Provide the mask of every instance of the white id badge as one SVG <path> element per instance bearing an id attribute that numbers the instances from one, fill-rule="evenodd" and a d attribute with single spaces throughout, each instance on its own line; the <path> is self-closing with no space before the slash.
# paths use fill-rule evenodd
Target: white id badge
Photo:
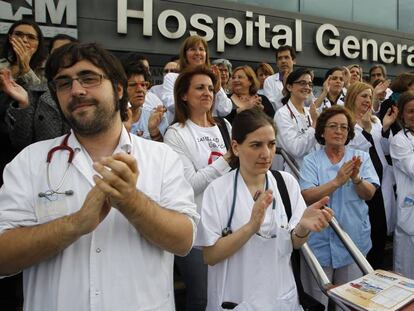
<path id="1" fill-rule="evenodd" d="M 59 218 L 68 214 L 68 208 L 64 197 L 56 200 L 50 200 L 46 198 L 39 198 L 35 207 L 35 212 L 39 223 L 42 223 Z"/>
<path id="2" fill-rule="evenodd" d="M 407 195 L 404 199 L 404 201 L 402 207 L 405 208 L 413 208 L 414 206 L 414 194 L 411 194 Z"/>

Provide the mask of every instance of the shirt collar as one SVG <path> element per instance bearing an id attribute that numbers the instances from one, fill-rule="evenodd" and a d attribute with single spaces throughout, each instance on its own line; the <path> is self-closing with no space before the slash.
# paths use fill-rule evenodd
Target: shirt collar
<path id="1" fill-rule="evenodd" d="M 117 153 L 123 152 L 130 153 L 132 152 L 132 139 L 130 135 L 126 129 L 124 125 L 123 125 L 118 145 L 117 146 L 114 151 L 114 154 Z M 68 145 L 76 151 L 80 151 L 82 150 L 82 146 L 76 137 L 72 128 L 70 134 L 68 141 Z"/>

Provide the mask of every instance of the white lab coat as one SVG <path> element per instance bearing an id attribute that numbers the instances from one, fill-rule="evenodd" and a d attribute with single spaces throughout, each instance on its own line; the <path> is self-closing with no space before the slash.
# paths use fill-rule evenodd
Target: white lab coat
<path id="1" fill-rule="evenodd" d="M 174 91 L 174 87 L 177 77 L 180 75 L 176 73 L 169 73 L 164 76 L 163 86 L 162 97 L 161 99 L 168 111 L 169 111 L 174 115 L 175 108 Z M 213 114 L 214 116 L 223 117 L 227 116 L 232 110 L 233 106 L 231 100 L 227 95 L 223 88 L 219 88 L 221 89 L 216 93 L 214 101 L 214 107 Z"/>
<path id="2" fill-rule="evenodd" d="M 150 310 L 174 311 L 173 268 L 173 254 L 163 250 L 146 240 L 117 209 L 112 208 L 108 215 L 94 231 L 83 236 L 53 257 L 24 270 L 24 310 L 36 311 L 53 310 L 62 311 L 121 310 L 125 311 Z M 62 191 L 73 190 L 73 196 L 57 195 L 50 197 L 39 197 L 38 194 L 49 189 L 46 179 L 46 155 L 50 149 L 61 144 L 63 137 L 36 143 L 27 147 L 10 163 L 6 166 L 4 173 L 4 184 L 0 191 L 0 232 L 17 227 L 38 225 L 75 212 L 81 208 L 87 194 L 94 184 L 92 160 L 72 132 L 67 144 L 75 150 L 76 155 L 61 188 Z M 193 202 L 193 191 L 183 175 L 183 168 L 177 154 L 167 146 L 131 135 L 129 135 L 124 127 L 115 153 L 129 151 L 138 161 L 139 174 L 137 188 L 163 207 L 188 215 L 193 224 L 194 232 L 199 218 Z M 50 170 L 52 188 L 56 187 L 61 179 L 68 162 L 68 151 L 58 151 L 53 154 Z"/>
<path id="3" fill-rule="evenodd" d="M 315 137 L 315 129 L 311 125 L 311 118 L 308 107 L 304 107 L 305 114 L 300 114 L 289 99 L 288 103 L 278 110 L 275 115 L 274 120 L 278 131 L 277 138 L 277 145 L 284 149 L 287 153 L 293 157 L 299 169 L 304 157 L 311 152 L 319 148 L 319 144 L 317 144 Z M 291 171 L 287 166 L 284 170 Z"/>
<path id="4" fill-rule="evenodd" d="M 275 201 L 274 211 L 271 204 L 267 210 L 260 232 L 265 233 L 276 233 L 278 237 L 267 239 L 254 234 L 247 243 L 232 256 L 213 266 L 209 266 L 208 275 L 208 300 L 207 311 L 213 311 L 222 310 L 221 306 L 222 302 L 233 302 L 239 305 L 233 310 L 255 310 L 268 311 L 272 310 L 291 311 L 303 310 L 299 304 L 296 286 L 290 262 L 292 247 L 290 232 L 298 223 L 302 215 L 306 205 L 300 193 L 300 188 L 294 177 L 285 172 L 281 172 L 286 183 L 292 207 L 292 217 L 288 226 L 286 213 L 272 173 L 268 171 L 269 189 L 273 190 Z M 202 247 L 214 245 L 222 236 L 222 231 L 227 225 L 231 210 L 236 169 L 213 181 L 205 191 L 201 221 L 199 227 L 199 233 L 195 244 Z M 241 175 L 239 173 L 237 185 L 236 203 L 231 225 L 231 229 L 235 232 L 249 221 L 254 201 Z M 272 212 L 275 215 L 272 227 L 271 216 Z"/>
<path id="5" fill-rule="evenodd" d="M 376 117 L 376 122 L 372 124 L 371 135 L 373 139 L 375 149 L 380 159 L 383 168 L 381 184 L 381 189 L 383 197 L 387 223 L 387 231 L 389 235 L 394 231 L 396 220 L 396 202 L 393 187 L 395 185 L 395 181 L 393 167 L 389 165 L 384 155 L 389 155 L 389 139 L 382 136 L 382 126 L 380 120 Z M 355 137 L 349 142 L 348 146 L 351 148 L 361 150 L 369 153 L 369 149 L 372 145 L 365 137 L 362 133 L 363 129 L 360 125 L 356 124 L 354 128 L 355 133 Z"/>
<path id="6" fill-rule="evenodd" d="M 280 79 L 280 77 L 279 72 L 275 74 L 270 76 L 266 78 L 264 82 L 263 89 L 264 94 L 269 100 L 272 104 L 274 108 L 275 112 L 276 111 L 282 107 L 283 105 L 281 101 L 283 97 L 283 93 L 282 92 L 284 87 L 283 83 Z"/>
<path id="7" fill-rule="evenodd" d="M 390 148 L 390 152 L 393 162 L 395 175 L 397 186 L 397 220 L 394 238 L 394 270 L 410 278 L 414 278 L 414 266 L 413 262 L 414 254 L 414 204 L 412 204 L 414 199 L 414 136 L 409 132 L 405 133 L 403 129 L 398 134 L 391 138 Z"/>

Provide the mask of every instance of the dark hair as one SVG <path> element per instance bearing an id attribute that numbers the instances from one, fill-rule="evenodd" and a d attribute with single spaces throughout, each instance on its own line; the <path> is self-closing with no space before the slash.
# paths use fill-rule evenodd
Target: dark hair
<path id="1" fill-rule="evenodd" d="M 237 71 L 243 71 L 251 84 L 249 88 L 249 95 L 253 95 L 257 94 L 257 92 L 260 86 L 260 83 L 255 73 L 251 67 L 246 65 L 242 66 L 240 66 L 235 68 L 233 72 L 233 76 Z"/>
<path id="2" fill-rule="evenodd" d="M 235 140 L 238 144 L 242 144 L 245 140 L 248 134 L 253 132 L 262 127 L 269 125 L 274 129 L 275 133 L 275 138 L 277 134 L 277 130 L 273 119 L 264 113 L 262 109 L 256 107 L 244 110 L 237 114 L 234 119 L 232 125 L 232 140 Z M 230 150 L 230 158 L 229 163 L 232 168 L 236 168 L 240 166 L 239 159 L 233 152 L 232 147 Z"/>
<path id="3" fill-rule="evenodd" d="M 414 91 L 406 91 L 400 95 L 397 102 L 398 108 L 399 109 L 398 112 L 397 119 L 402 128 L 406 128 L 405 123 L 403 117 L 403 112 L 406 104 L 411 101 L 414 100 Z"/>
<path id="4" fill-rule="evenodd" d="M 57 34 L 57 35 L 53 37 L 49 43 L 49 53 L 51 53 L 53 46 L 54 45 L 56 41 L 63 40 L 67 40 L 71 43 L 80 42 L 75 38 L 73 38 L 73 37 L 66 34 Z"/>
<path id="5" fill-rule="evenodd" d="M 190 36 L 185 39 L 180 48 L 179 55 L 179 60 L 180 70 L 183 70 L 189 66 L 188 62 L 186 58 L 186 54 L 187 50 L 193 47 L 194 47 L 200 43 L 202 44 L 205 50 L 206 54 L 205 64 L 206 66 L 210 66 L 210 64 L 208 46 L 207 42 L 201 37 L 194 35 L 195 36 Z"/>
<path id="6" fill-rule="evenodd" d="M 46 51 L 44 39 L 42 32 L 40 28 L 36 22 L 23 20 L 12 24 L 8 31 L 6 40 L 2 48 L 2 52 L 0 57 L 8 60 L 11 64 L 15 64 L 17 57 L 10 42 L 10 37 L 13 33 L 16 27 L 23 25 L 28 25 L 32 27 L 36 31 L 38 39 L 38 46 L 36 52 L 32 56 L 29 63 L 30 67 L 34 71 L 42 67 L 43 62 L 46 58 Z"/>
<path id="7" fill-rule="evenodd" d="M 174 89 L 175 111 L 174 119 L 173 123 L 179 122 L 182 126 L 190 117 L 190 110 L 187 101 L 182 100 L 184 96 L 188 91 L 192 80 L 195 75 L 205 75 L 209 77 L 212 81 L 213 86 L 216 84 L 217 80 L 215 75 L 208 67 L 204 65 L 198 66 L 192 66 L 188 67 L 180 73 L 175 82 Z M 207 118 L 210 123 L 215 124 L 212 114 L 214 107 L 214 100 L 211 109 L 207 113 Z"/>
<path id="8" fill-rule="evenodd" d="M 323 136 L 325 129 L 328 120 L 335 116 L 335 115 L 342 114 L 347 118 L 348 124 L 349 129 L 347 139 L 345 145 L 349 144 L 349 141 L 353 139 L 355 135 L 354 129 L 355 123 L 351 114 L 348 109 L 338 105 L 335 105 L 322 111 L 317 120 L 315 130 L 315 137 L 318 143 L 325 146 L 325 139 Z"/>
<path id="9" fill-rule="evenodd" d="M 118 85 L 121 85 L 124 92 L 122 98 L 116 101 L 116 110 L 120 110 L 121 119 L 124 121 L 128 119 L 127 112 L 127 106 L 128 98 L 126 90 L 127 88 L 127 80 L 126 75 L 120 62 L 115 56 L 96 43 L 87 43 L 83 44 L 77 43 L 69 43 L 56 50 L 49 58 L 46 64 L 45 74 L 50 83 L 62 68 L 69 68 L 81 60 L 85 60 L 90 62 L 97 67 L 103 70 L 105 74 L 112 83 L 114 94 L 116 94 Z M 49 87 L 53 99 L 58 103 L 56 92 L 49 82 Z"/>
<path id="10" fill-rule="evenodd" d="M 143 63 L 143 61 L 147 61 L 149 64 L 149 58 L 144 55 L 135 52 L 132 52 L 128 53 L 120 59 L 125 69 L 126 66 L 138 63 Z"/>
<path id="11" fill-rule="evenodd" d="M 337 71 L 341 71 L 342 73 L 343 69 L 344 68 L 337 66 L 336 67 L 330 68 L 326 73 L 324 77 L 324 80 L 322 81 L 326 81 L 329 77 L 331 75 L 335 72 Z"/>
<path id="12" fill-rule="evenodd" d="M 398 76 L 394 78 L 390 85 L 390 89 L 394 92 L 397 93 L 402 93 L 408 90 L 409 87 L 414 84 L 414 73 L 405 72 L 398 75 Z"/>
<path id="13" fill-rule="evenodd" d="M 285 51 L 289 51 L 291 56 L 292 60 L 294 60 L 296 59 L 296 55 L 295 50 L 292 46 L 287 45 L 283 45 L 278 48 L 275 53 L 276 59 L 277 61 L 278 55 L 279 53 Z"/>
<path id="14" fill-rule="evenodd" d="M 167 63 L 170 62 L 175 62 L 179 63 L 179 59 L 180 59 L 179 55 L 174 55 L 170 57 Z"/>
<path id="15" fill-rule="evenodd" d="M 371 75 L 372 71 L 378 68 L 380 69 L 382 73 L 384 78 L 386 78 L 387 74 L 386 67 L 384 65 L 380 64 L 376 64 L 372 66 L 369 70 L 369 77 L 371 77 Z"/>
<path id="16" fill-rule="evenodd" d="M 150 81 L 151 77 L 146 67 L 139 63 L 134 63 L 136 64 L 131 64 L 130 66 L 124 67 L 127 79 L 130 79 L 132 76 L 137 75 L 143 75 L 145 81 Z"/>
<path id="17" fill-rule="evenodd" d="M 290 98 L 291 94 L 289 90 L 288 90 L 286 86 L 289 85 L 293 85 L 293 83 L 297 81 L 301 76 L 307 74 L 313 77 L 313 74 L 309 69 L 305 68 L 300 68 L 295 70 L 289 74 L 286 80 L 286 85 L 284 86 L 284 90 L 283 90 L 286 95 L 281 100 L 284 105 L 286 105 L 288 102 Z"/>

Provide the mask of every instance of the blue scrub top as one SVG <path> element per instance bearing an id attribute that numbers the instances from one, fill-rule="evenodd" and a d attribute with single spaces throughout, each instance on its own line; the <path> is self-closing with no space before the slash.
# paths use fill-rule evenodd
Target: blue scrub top
<path id="1" fill-rule="evenodd" d="M 350 179 L 348 182 L 339 188 L 330 195 L 329 207 L 334 211 L 336 218 L 342 227 L 348 234 L 363 254 L 366 255 L 372 246 L 370 235 L 371 228 L 368 213 L 368 206 L 356 193 L 354 185 Z M 347 161 L 351 160 L 353 156 L 360 156 L 362 161 L 360 169 L 360 176 L 365 180 L 377 186 L 380 184 L 379 179 L 370 158 L 369 154 L 363 151 L 351 149 L 346 147 L 343 159 L 338 164 L 332 164 L 325 152 L 324 148 L 311 153 L 305 157 L 300 172 L 300 181 L 301 191 L 322 185 L 334 179 L 342 165 Z M 353 263 L 354 261 L 340 240 L 331 228 L 328 228 L 322 232 L 310 234 L 308 243 L 322 266 L 327 267 L 339 268 Z"/>

